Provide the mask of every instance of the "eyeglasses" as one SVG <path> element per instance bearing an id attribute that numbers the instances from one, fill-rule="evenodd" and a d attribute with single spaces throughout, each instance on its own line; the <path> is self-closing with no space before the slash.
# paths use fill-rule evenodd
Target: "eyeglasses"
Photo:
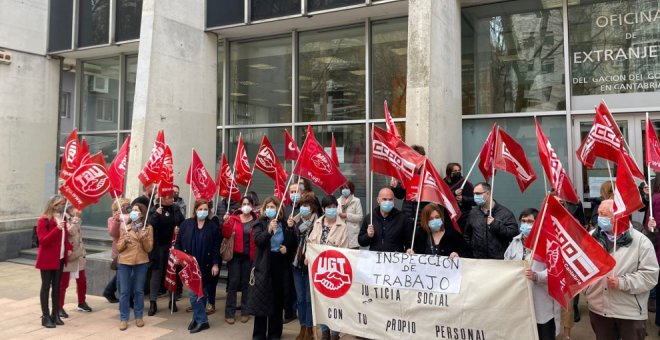
<path id="1" fill-rule="evenodd" d="M 476 191 L 472 193 L 475 195 L 481 195 L 487 192 L 476 192 Z"/>

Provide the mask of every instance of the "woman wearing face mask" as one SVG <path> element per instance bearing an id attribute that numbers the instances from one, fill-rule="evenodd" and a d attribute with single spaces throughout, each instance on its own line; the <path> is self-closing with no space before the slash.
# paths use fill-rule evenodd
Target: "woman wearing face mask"
<path id="1" fill-rule="evenodd" d="M 416 232 L 414 248 L 414 252 L 418 254 L 427 254 L 432 255 L 447 256 L 452 258 L 462 256 L 467 256 L 469 249 L 462 237 L 450 224 L 448 228 L 446 224 L 445 225 L 443 208 L 434 203 L 430 203 L 422 210 L 421 225 Z"/>
<path id="2" fill-rule="evenodd" d="M 254 226 L 259 223 L 258 217 L 254 211 L 254 202 L 251 197 L 245 196 L 240 201 L 241 207 L 232 215 L 225 215 L 222 230 L 223 237 L 229 239 L 234 233 L 234 242 L 233 257 L 228 263 L 228 279 L 227 296 L 225 310 L 225 321 L 229 324 L 235 324 L 236 304 L 236 297 L 239 290 L 242 292 L 241 297 L 241 304 L 242 308 L 240 322 L 245 323 L 249 321 L 248 300 L 248 293 L 250 272 L 255 251 L 254 234 Z"/>
<path id="3" fill-rule="evenodd" d="M 463 177 L 461 172 L 462 168 L 459 163 L 448 163 L 446 167 L 446 176 L 444 180 L 454 195 L 461 211 L 461 216 L 458 221 L 459 226 L 463 227 L 468 214 L 472 207 L 476 205 L 474 201 L 473 194 L 474 187 L 472 183 L 467 180 L 467 178 Z"/>
<path id="4" fill-rule="evenodd" d="M 108 218 L 107 224 L 108 232 L 112 239 L 112 256 L 113 262 L 111 266 L 112 270 L 116 271 L 117 260 L 118 256 L 117 247 L 117 243 L 120 233 L 120 229 L 125 226 L 129 221 L 130 205 L 131 201 L 126 198 L 119 198 L 113 201 L 112 206 L 112 216 Z M 103 295 L 110 303 L 115 303 L 119 302 L 116 296 L 115 292 L 118 292 L 117 277 L 116 272 L 112 279 L 109 281 L 104 290 Z"/>
<path id="5" fill-rule="evenodd" d="M 117 244 L 117 250 L 119 254 L 117 271 L 119 283 L 120 299 L 119 305 L 120 315 L 120 324 L 119 329 L 123 331 L 127 329 L 130 315 L 129 304 L 129 297 L 133 296 L 133 306 L 135 319 L 137 327 L 144 327 L 143 317 L 144 307 L 144 287 L 147 270 L 149 266 L 149 253 L 153 247 L 153 230 L 151 226 L 146 224 L 145 218 L 147 214 L 147 207 L 139 202 L 132 205 L 129 215 L 130 221 L 125 228 L 120 228 L 120 235 Z"/>
<path id="6" fill-rule="evenodd" d="M 57 325 L 64 325 L 58 313 L 61 275 L 68 256 L 73 248 L 68 240 L 67 223 L 64 218 L 64 211 L 66 203 L 65 198 L 59 195 L 54 195 L 48 201 L 42 215 L 37 222 L 36 231 L 39 243 L 36 263 L 35 267 L 40 270 L 41 280 L 40 302 L 42 311 L 42 326 L 49 328 L 53 328 Z M 49 290 L 51 290 L 51 297 L 52 309 L 49 313 L 48 298 Z"/>
<path id="7" fill-rule="evenodd" d="M 559 326 L 561 307 L 553 298 L 548 295 L 547 280 L 547 267 L 545 263 L 533 260 L 530 268 L 525 269 L 525 275 L 529 280 L 533 281 L 532 292 L 539 340 L 554 340 L 559 333 L 560 328 Z M 538 210 L 530 208 L 523 211 L 519 216 L 520 230 L 520 234 L 513 239 L 506 251 L 504 255 L 504 260 L 521 260 L 528 261 L 531 254 L 531 250 L 524 247 L 525 240 L 530 234 L 533 225 L 538 215 Z"/>
<path id="8" fill-rule="evenodd" d="M 348 247 L 348 235 L 346 223 L 342 219 L 337 216 L 337 210 L 338 202 L 336 198 L 332 196 L 325 196 L 321 202 L 324 214 L 321 218 L 317 219 L 309 236 L 307 244 L 318 244 L 344 248 Z M 330 339 L 334 340 L 339 339 L 339 332 L 332 331 L 325 325 L 320 325 L 323 339 Z"/>
<path id="9" fill-rule="evenodd" d="M 311 296 L 310 292 L 308 270 L 305 261 L 305 256 L 307 237 L 318 217 L 318 209 L 317 200 L 313 197 L 309 195 L 305 195 L 301 200 L 299 214 L 287 220 L 288 227 L 293 227 L 297 242 L 295 253 L 292 264 L 292 268 L 296 295 L 296 304 L 299 321 L 301 328 L 296 340 L 311 340 L 313 336 L 313 323 L 311 311 Z"/>
<path id="10" fill-rule="evenodd" d="M 348 230 L 348 247 L 352 249 L 359 249 L 358 236 L 363 218 L 363 213 L 360 199 L 355 196 L 355 186 L 350 180 L 341 187 L 341 195 L 338 200 L 338 216 L 346 223 Z"/>
<path id="11" fill-rule="evenodd" d="M 193 216 L 187 219 L 181 224 L 174 248 L 192 256 L 196 259 L 200 269 L 204 291 L 203 296 L 199 297 L 191 290 L 188 291 L 193 314 L 192 320 L 187 327 L 190 333 L 196 333 L 209 328 L 208 318 L 205 310 L 209 289 L 216 289 L 208 285 L 214 281 L 210 279 L 218 275 L 220 258 L 219 252 L 220 244 L 220 231 L 218 225 L 209 218 L 209 204 L 207 200 L 201 199 L 194 202 Z"/>
<path id="12" fill-rule="evenodd" d="M 277 197 L 271 196 L 264 201 L 260 218 L 258 224 L 254 226 L 254 241 L 256 249 L 253 265 L 251 271 L 248 304 L 250 314 L 255 315 L 253 334 L 253 339 L 272 339 L 281 338 L 283 325 L 282 312 L 284 305 L 284 293 L 289 289 L 286 285 L 289 263 L 287 252 L 294 248 L 296 243 L 293 228 L 288 228 L 281 209 L 278 209 L 280 201 Z"/>

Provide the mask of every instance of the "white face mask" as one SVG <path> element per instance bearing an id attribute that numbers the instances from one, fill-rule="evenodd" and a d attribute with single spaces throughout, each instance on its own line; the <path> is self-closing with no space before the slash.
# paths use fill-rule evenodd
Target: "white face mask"
<path id="1" fill-rule="evenodd" d="M 241 210 L 243 214 L 250 214 L 252 211 L 252 207 L 248 205 L 245 205 L 241 207 Z"/>

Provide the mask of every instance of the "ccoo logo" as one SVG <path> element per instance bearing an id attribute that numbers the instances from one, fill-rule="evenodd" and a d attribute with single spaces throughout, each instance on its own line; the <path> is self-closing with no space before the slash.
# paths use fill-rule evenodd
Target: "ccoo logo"
<path id="1" fill-rule="evenodd" d="M 352 268 L 350 263 L 343 253 L 336 250 L 326 250 L 319 254 L 312 265 L 312 273 L 313 283 L 316 290 L 325 296 L 331 298 L 338 298 L 347 293 L 351 286 L 353 277 Z"/>
<path id="2" fill-rule="evenodd" d="M 99 197 L 106 193 L 110 186 L 110 182 L 105 170 L 101 165 L 90 163 L 81 166 L 74 174 L 74 179 L 73 184 L 77 191 L 89 197 Z"/>

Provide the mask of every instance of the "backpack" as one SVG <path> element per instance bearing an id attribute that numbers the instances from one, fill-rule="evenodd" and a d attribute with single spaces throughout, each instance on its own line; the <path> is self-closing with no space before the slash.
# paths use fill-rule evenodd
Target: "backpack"
<path id="1" fill-rule="evenodd" d="M 39 245 L 39 241 L 37 233 L 37 226 L 33 226 L 32 241 L 32 246 L 33 248 L 37 248 Z"/>

